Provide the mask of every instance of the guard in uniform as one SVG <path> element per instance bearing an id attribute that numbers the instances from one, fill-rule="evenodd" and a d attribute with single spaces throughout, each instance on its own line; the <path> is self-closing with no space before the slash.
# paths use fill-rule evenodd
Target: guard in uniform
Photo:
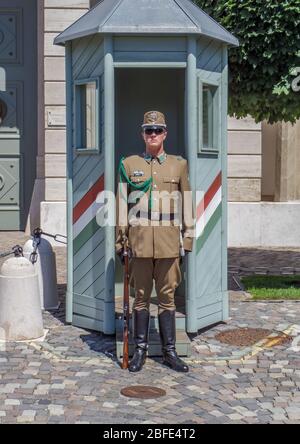
<path id="1" fill-rule="evenodd" d="M 129 273 L 129 280 L 135 291 L 135 299 L 133 307 L 133 332 L 135 347 L 134 355 L 129 365 L 129 371 L 134 372 L 140 371 L 146 360 L 150 315 L 149 308 L 154 279 L 155 287 L 159 302 L 158 317 L 164 364 L 177 371 L 188 372 L 188 366 L 177 355 L 175 346 L 176 332 L 174 294 L 182 279 L 180 267 L 181 257 L 192 250 L 194 234 L 194 214 L 186 160 L 180 156 L 170 155 L 165 152 L 163 144 L 167 136 L 167 128 L 164 115 L 156 110 L 145 113 L 142 134 L 146 147 L 145 152 L 139 155 L 133 155 L 120 160 L 117 196 L 116 221 L 116 251 L 123 263 L 123 248 L 126 241 L 130 252 Z"/>

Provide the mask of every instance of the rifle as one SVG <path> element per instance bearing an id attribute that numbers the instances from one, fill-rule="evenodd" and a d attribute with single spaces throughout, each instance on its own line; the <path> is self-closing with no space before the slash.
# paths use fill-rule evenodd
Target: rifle
<path id="1" fill-rule="evenodd" d="M 126 236 L 123 236 L 123 245 L 124 267 L 124 290 L 123 313 L 123 358 L 122 369 L 128 369 L 129 347 L 129 321 L 130 317 L 129 296 L 129 264 L 128 249 L 127 240 Z"/>

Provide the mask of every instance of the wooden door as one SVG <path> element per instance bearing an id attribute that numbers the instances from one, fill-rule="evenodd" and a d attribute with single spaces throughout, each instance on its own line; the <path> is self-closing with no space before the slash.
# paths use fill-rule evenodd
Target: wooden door
<path id="1" fill-rule="evenodd" d="M 36 34 L 37 30 L 36 23 L 36 0 L 2 0 L 0 4 L 0 230 L 24 230 L 29 209 L 36 172 L 36 149 L 37 117 L 36 113 L 37 103 L 36 60 Z"/>

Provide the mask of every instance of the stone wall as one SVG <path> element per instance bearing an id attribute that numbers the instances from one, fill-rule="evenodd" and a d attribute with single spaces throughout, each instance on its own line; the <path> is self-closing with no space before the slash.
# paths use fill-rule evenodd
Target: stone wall
<path id="1" fill-rule="evenodd" d="M 38 126 L 39 140 L 37 178 L 31 207 L 30 218 L 25 232 L 29 233 L 35 226 L 41 226 L 45 231 L 66 233 L 65 209 L 66 191 L 66 116 L 65 71 L 65 47 L 54 45 L 53 40 L 57 35 L 88 11 L 90 4 L 89 0 L 39 0 L 39 33 L 38 37 L 39 47 L 39 117 Z"/>
<path id="2" fill-rule="evenodd" d="M 262 157 L 262 129 L 261 124 L 256 124 L 252 117 L 248 117 L 243 119 L 229 118 L 228 121 L 228 202 L 259 202 L 261 198 Z"/>

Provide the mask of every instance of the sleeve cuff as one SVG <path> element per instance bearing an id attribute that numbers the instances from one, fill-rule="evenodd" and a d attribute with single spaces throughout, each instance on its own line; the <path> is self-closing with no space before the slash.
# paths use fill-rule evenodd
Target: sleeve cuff
<path id="1" fill-rule="evenodd" d="M 183 240 L 183 246 L 184 250 L 188 251 L 192 251 L 193 247 L 193 238 L 185 237 Z"/>

